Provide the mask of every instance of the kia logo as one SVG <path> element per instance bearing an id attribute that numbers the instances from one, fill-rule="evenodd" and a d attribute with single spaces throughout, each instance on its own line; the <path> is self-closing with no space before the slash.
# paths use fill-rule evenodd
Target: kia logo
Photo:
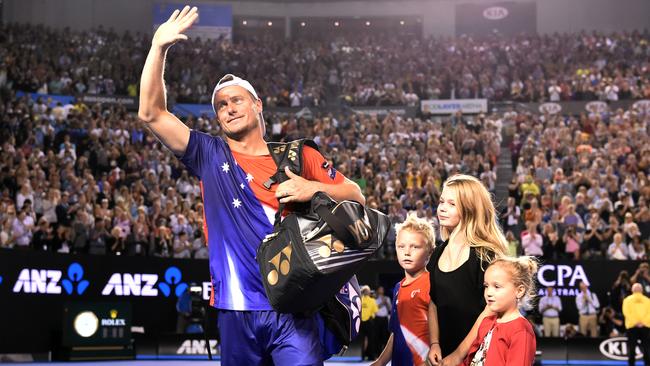
<path id="1" fill-rule="evenodd" d="M 611 359 L 624 361 L 628 359 L 627 356 L 627 337 L 615 337 L 604 340 L 599 347 L 601 353 L 605 356 Z M 636 347 L 636 359 L 640 359 L 642 355 L 638 347 Z"/>
<path id="2" fill-rule="evenodd" d="M 562 109 L 561 105 L 557 103 L 554 103 L 550 102 L 552 103 L 544 103 L 539 106 L 539 112 L 542 113 L 556 114 L 559 113 Z"/>
<path id="3" fill-rule="evenodd" d="M 509 14 L 507 9 L 503 7 L 502 7 L 494 6 L 496 7 L 491 7 L 484 10 L 483 13 L 483 17 L 490 20 L 498 20 L 506 18 Z"/>
<path id="4" fill-rule="evenodd" d="M 588 112 L 595 113 L 602 113 L 607 111 L 608 109 L 608 104 L 602 101 L 593 101 L 586 104 L 585 108 Z"/>

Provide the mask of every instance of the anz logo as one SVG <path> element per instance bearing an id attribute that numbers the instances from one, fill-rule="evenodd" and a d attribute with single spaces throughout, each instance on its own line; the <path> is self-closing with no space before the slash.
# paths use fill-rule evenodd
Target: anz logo
<path id="1" fill-rule="evenodd" d="M 136 274 L 126 273 L 114 273 L 102 290 L 102 295 L 129 296 L 147 296 L 152 297 L 161 294 L 166 297 L 170 296 L 173 291 L 177 298 L 187 289 L 187 284 L 182 282 L 182 275 L 180 270 L 176 267 L 171 266 L 166 271 L 163 280 L 159 282 L 159 275 L 155 274 L 135 273 Z"/>
<path id="2" fill-rule="evenodd" d="M 34 269 L 25 268 L 19 273 L 18 278 L 13 288 L 13 293 L 48 294 L 62 294 L 62 288 L 67 294 L 71 295 L 75 293 L 80 296 L 85 292 L 89 285 L 88 281 L 83 279 L 84 271 L 82 266 L 78 263 L 73 263 L 68 267 L 67 274 L 67 278 L 61 279 L 63 274 L 60 270 Z"/>

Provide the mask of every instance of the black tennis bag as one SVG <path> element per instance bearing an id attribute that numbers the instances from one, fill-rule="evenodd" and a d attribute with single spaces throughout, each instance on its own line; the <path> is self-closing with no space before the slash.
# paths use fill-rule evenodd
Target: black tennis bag
<path id="1" fill-rule="evenodd" d="M 381 247 L 386 239 L 390 226 L 390 221 L 386 215 L 376 210 L 367 208 L 357 202 L 351 201 L 336 202 L 323 192 L 317 192 L 304 209 L 290 214 L 282 220 L 280 214 L 285 206 L 281 204 L 275 219 L 274 231 L 263 240 L 257 251 L 257 258 L 267 296 L 273 308 L 278 312 L 297 313 L 312 313 L 324 307 L 343 287 L 359 269 L 361 265 Z M 286 175 L 282 177 L 285 165 L 298 174 L 302 172 L 302 145 L 306 142 L 311 146 L 315 146 L 310 140 L 299 140 L 286 144 L 269 145 L 279 171 L 271 178 L 269 186 L 287 179 Z"/>

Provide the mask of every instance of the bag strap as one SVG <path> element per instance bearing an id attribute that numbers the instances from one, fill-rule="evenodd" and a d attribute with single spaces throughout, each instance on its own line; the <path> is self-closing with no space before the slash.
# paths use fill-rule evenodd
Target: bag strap
<path id="1" fill-rule="evenodd" d="M 303 151 L 304 145 L 306 145 L 318 151 L 319 151 L 318 145 L 313 140 L 305 139 L 299 139 L 289 142 L 268 142 L 267 144 L 270 154 L 274 161 L 277 167 L 275 174 L 270 177 L 264 184 L 266 189 L 271 189 L 272 184 L 281 183 L 289 179 L 285 172 L 285 167 L 289 167 L 291 171 L 298 175 L 302 175 L 303 167 Z"/>
<path id="2" fill-rule="evenodd" d="M 289 142 L 268 142 L 267 144 L 270 154 L 274 161 L 277 167 L 276 171 L 264 184 L 265 188 L 270 190 L 273 184 L 279 184 L 289 179 L 285 172 L 285 167 L 289 167 L 291 171 L 298 175 L 302 175 L 303 169 L 303 148 L 305 144 L 317 150 L 318 146 L 312 140 L 304 139 L 300 139 Z M 285 203 L 279 203 L 279 208 L 275 215 L 274 228 L 276 231 L 278 229 L 281 221 L 281 213 L 284 211 Z"/>
<path id="3" fill-rule="evenodd" d="M 318 151 L 318 146 L 313 140 L 307 139 L 299 139 L 287 143 L 279 142 L 268 142 L 267 145 L 270 153 L 277 167 L 275 174 L 268 179 L 264 184 L 267 189 L 271 188 L 273 184 L 279 184 L 289 179 L 285 172 L 285 167 L 289 167 L 289 169 L 298 175 L 302 175 L 303 169 L 303 154 L 304 144 Z M 313 211 L 319 215 L 334 231 L 339 239 L 351 246 L 361 248 L 360 243 L 357 243 L 354 237 L 347 228 L 347 225 L 352 224 L 344 222 L 332 214 L 330 207 L 331 198 L 322 192 L 318 192 L 312 199 L 312 203 Z M 281 215 L 286 205 L 285 203 L 279 203 L 279 207 L 276 213 L 274 223 L 274 229 L 278 230 L 281 220 Z"/>
<path id="4" fill-rule="evenodd" d="M 323 192 L 317 192 L 312 199 L 311 204 L 313 211 L 317 213 L 330 227 L 336 234 L 337 238 L 353 248 L 364 249 L 370 244 L 363 246 L 358 242 L 348 229 L 348 225 L 353 223 L 347 223 L 335 216 L 331 211 L 329 203 L 332 202 L 331 198 Z"/>

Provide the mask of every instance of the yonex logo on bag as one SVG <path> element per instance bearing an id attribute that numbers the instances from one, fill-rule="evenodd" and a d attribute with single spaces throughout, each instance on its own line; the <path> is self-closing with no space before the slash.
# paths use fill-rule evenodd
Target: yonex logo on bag
<path id="1" fill-rule="evenodd" d="M 180 297 L 187 288 L 187 284 L 180 282 L 182 278 L 181 271 L 176 267 L 171 266 L 167 269 L 165 273 L 164 278 L 166 282 L 159 282 L 158 287 L 165 297 L 169 296 L 171 292 L 171 286 L 175 286 L 175 293 L 177 297 Z"/>
<path id="2" fill-rule="evenodd" d="M 371 229 L 368 224 L 359 219 L 357 219 L 353 224 L 348 226 L 348 228 L 355 237 L 358 243 L 364 242 L 370 239 L 370 231 Z"/>
<path id="3" fill-rule="evenodd" d="M 290 150 L 288 154 L 288 156 L 289 160 L 294 161 L 295 161 L 297 156 L 297 152 L 294 150 Z"/>
<path id="4" fill-rule="evenodd" d="M 342 253 L 345 248 L 343 243 L 335 237 L 331 235 L 327 235 L 315 241 L 315 243 L 319 243 L 323 245 L 318 249 L 319 255 L 324 258 L 330 257 L 332 253 L 332 249 L 338 253 Z"/>
<path id="5" fill-rule="evenodd" d="M 68 269 L 68 279 L 62 280 L 62 285 L 65 290 L 68 294 L 72 294 L 75 289 L 75 283 L 76 285 L 76 292 L 80 295 L 84 293 L 90 283 L 86 280 L 83 280 L 84 271 L 82 266 L 78 263 L 72 263 Z"/>
<path id="6" fill-rule="evenodd" d="M 287 275 L 290 271 L 290 263 L 292 251 L 291 242 L 284 248 L 276 255 L 269 261 L 275 268 L 268 273 L 267 278 L 268 283 L 272 286 L 276 285 L 278 282 L 280 274 L 283 275 Z"/>

